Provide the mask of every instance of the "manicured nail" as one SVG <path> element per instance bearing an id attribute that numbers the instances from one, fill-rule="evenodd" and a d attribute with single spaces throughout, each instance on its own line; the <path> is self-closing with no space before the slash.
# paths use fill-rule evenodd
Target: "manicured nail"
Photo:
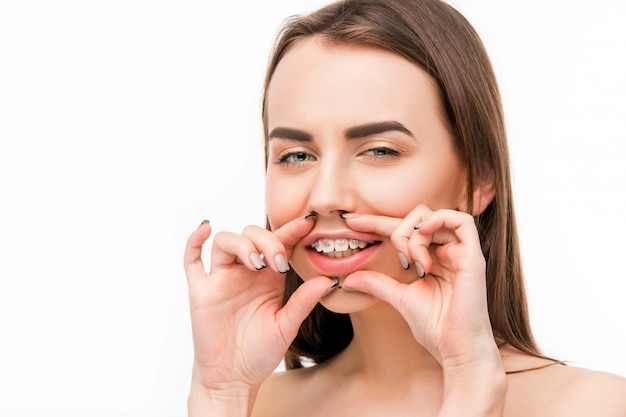
<path id="1" fill-rule="evenodd" d="M 302 218 L 305 220 L 308 219 L 312 217 L 314 219 L 316 219 L 317 218 L 315 214 L 314 213 L 310 213 L 306 215 Z"/>
<path id="2" fill-rule="evenodd" d="M 249 260 L 254 267 L 258 270 L 264 269 L 266 266 L 265 264 L 259 255 L 260 254 L 255 253 L 251 253 L 249 256 Z"/>
<path id="3" fill-rule="evenodd" d="M 400 262 L 404 270 L 408 270 L 410 266 L 409 263 L 407 256 L 403 253 L 402 252 L 398 252 L 398 256 L 400 260 Z"/>
<path id="4" fill-rule="evenodd" d="M 360 214 L 356 213 L 341 213 L 340 216 L 341 218 L 346 219 L 352 219 L 356 218 L 360 216 Z"/>
<path id="5" fill-rule="evenodd" d="M 274 262 L 279 272 L 283 274 L 289 271 L 290 267 L 284 255 L 282 254 L 277 254 L 274 259 Z"/>
<path id="6" fill-rule="evenodd" d="M 358 292 L 358 291 L 352 288 L 348 287 L 344 285 L 345 286 L 341 286 L 339 287 L 342 291 L 351 292 Z"/>
<path id="7" fill-rule="evenodd" d="M 211 223 L 208 221 L 210 220 L 206 220 L 206 219 L 202 221 L 198 228 L 198 229 L 202 227 L 203 225 Z"/>
<path id="8" fill-rule="evenodd" d="M 418 229 L 427 223 L 428 221 L 428 219 L 425 219 L 423 220 L 416 225 L 414 227 L 415 231 L 416 230 Z"/>
<path id="9" fill-rule="evenodd" d="M 329 294 L 336 288 L 339 286 L 339 279 L 336 277 L 329 277 L 334 280 L 334 283 L 330 286 L 325 294 L 325 296 Z"/>
<path id="10" fill-rule="evenodd" d="M 419 278 L 424 278 L 425 276 L 425 271 L 423 265 L 418 261 L 416 261 L 415 264 Z"/>
<path id="11" fill-rule="evenodd" d="M 339 281 L 338 277 L 329 277 L 334 280 L 334 282 L 330 287 L 330 289 L 334 289 L 335 288 L 339 285 Z"/>

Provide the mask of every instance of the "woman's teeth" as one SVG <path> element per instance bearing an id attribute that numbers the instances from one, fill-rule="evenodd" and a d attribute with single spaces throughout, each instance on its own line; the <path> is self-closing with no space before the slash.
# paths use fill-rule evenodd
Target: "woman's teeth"
<path id="1" fill-rule="evenodd" d="M 333 257 L 340 257 L 349 256 L 359 251 L 368 245 L 375 242 L 368 242 L 356 239 L 341 239 L 320 239 L 317 241 L 312 243 L 310 247 L 314 248 L 317 252 Z"/>

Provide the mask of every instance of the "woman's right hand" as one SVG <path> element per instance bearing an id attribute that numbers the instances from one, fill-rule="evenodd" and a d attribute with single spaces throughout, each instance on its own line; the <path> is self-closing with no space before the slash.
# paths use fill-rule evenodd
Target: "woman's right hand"
<path id="1" fill-rule="evenodd" d="M 297 333 L 301 323 L 321 298 L 328 293 L 335 281 L 327 277 L 317 277 L 306 282 L 291 296 L 285 306 L 281 308 L 285 284 L 283 275 L 289 267 L 287 261 L 295 244 L 310 231 L 314 223 L 312 215 L 293 220 L 275 231 L 271 232 L 256 226 L 247 226 L 241 235 L 225 232 L 216 233 L 212 249 L 210 272 L 206 273 L 201 257 L 203 244 L 211 234 L 211 227 L 206 221 L 189 237 L 184 256 L 184 263 L 189 289 L 190 307 L 194 348 L 194 364 L 192 378 L 192 391 L 199 390 L 213 398 L 229 398 L 247 394 L 251 403 L 259 386 L 276 368 Z"/>

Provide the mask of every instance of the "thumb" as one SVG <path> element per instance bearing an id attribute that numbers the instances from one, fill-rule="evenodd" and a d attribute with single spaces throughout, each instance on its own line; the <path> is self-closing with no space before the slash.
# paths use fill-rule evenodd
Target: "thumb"
<path id="1" fill-rule="evenodd" d="M 320 276 L 306 281 L 296 289 L 283 307 L 278 313 L 278 325 L 286 341 L 290 343 L 295 337 L 301 324 L 319 301 L 323 297 L 333 290 L 337 285 L 339 281 L 324 276 Z"/>
<path id="2" fill-rule="evenodd" d="M 393 306 L 394 308 L 399 309 L 402 301 L 403 290 L 406 284 L 401 283 L 385 274 L 379 272 L 366 270 L 360 270 L 349 275 L 344 279 L 343 286 L 344 290 L 349 290 L 357 291 L 369 294 Z"/>

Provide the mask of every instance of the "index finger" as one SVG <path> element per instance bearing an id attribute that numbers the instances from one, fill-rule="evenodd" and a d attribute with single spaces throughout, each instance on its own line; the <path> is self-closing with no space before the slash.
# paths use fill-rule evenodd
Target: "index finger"
<path id="1" fill-rule="evenodd" d="M 272 232 L 280 241 L 284 246 L 287 251 L 291 251 L 296 244 L 307 234 L 310 232 L 314 224 L 315 215 L 309 213 L 308 215 L 294 219 L 286 223 Z"/>
<path id="2" fill-rule="evenodd" d="M 390 237 L 403 220 L 404 219 L 379 215 L 367 214 L 345 213 L 340 216 L 345 220 L 347 225 L 352 229 L 359 232 L 370 233 Z"/>

